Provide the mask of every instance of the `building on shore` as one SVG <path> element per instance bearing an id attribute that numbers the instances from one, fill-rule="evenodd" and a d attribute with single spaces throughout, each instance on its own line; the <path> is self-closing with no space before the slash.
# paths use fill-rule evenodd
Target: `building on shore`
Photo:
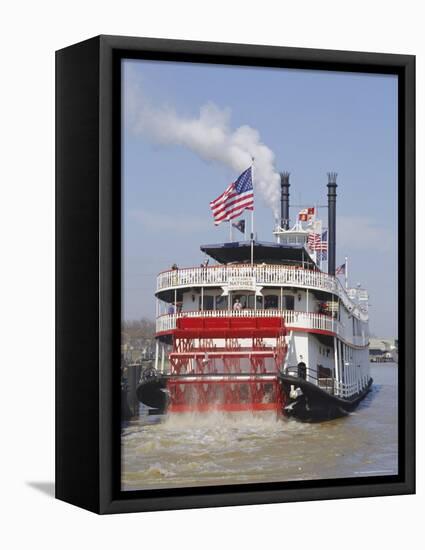
<path id="1" fill-rule="evenodd" d="M 369 344 L 369 356 L 371 362 L 398 362 L 398 339 L 392 338 L 371 338 Z"/>

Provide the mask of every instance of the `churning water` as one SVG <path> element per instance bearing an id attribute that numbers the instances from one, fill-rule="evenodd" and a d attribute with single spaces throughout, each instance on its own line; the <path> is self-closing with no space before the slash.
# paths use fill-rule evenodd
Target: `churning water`
<path id="1" fill-rule="evenodd" d="M 211 413 L 175 414 L 165 418 L 148 416 L 142 412 L 139 418 L 122 424 L 122 490 L 129 490 L 261 482 L 386 475 L 397 474 L 397 366 L 391 362 L 370 367 L 374 383 L 372 390 L 355 411 L 347 417 L 321 423 L 309 424 L 287 419 L 276 420 L 275 413 Z"/>

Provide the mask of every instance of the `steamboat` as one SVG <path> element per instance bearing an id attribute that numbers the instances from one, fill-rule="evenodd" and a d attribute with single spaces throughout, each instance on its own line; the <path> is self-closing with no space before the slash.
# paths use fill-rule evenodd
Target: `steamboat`
<path id="1" fill-rule="evenodd" d="M 303 209 L 292 228 L 289 222 L 289 173 L 281 173 L 281 206 L 280 219 L 274 231 L 274 240 L 270 242 L 257 241 L 252 230 L 249 239 L 200 246 L 206 260 L 198 267 L 173 267 L 157 276 L 156 354 L 154 367 L 145 370 L 137 390 L 138 399 L 155 414 L 212 411 L 251 411 L 274 410 L 278 415 L 291 416 L 304 421 L 318 421 L 342 416 L 352 411 L 368 392 L 372 384 L 369 372 L 368 292 L 361 287 L 351 288 L 341 283 L 336 273 L 336 173 L 328 173 L 328 221 L 326 231 L 318 230 L 317 208 Z M 327 271 L 322 269 L 324 254 L 327 261 Z M 252 204 L 245 201 L 245 208 Z"/>

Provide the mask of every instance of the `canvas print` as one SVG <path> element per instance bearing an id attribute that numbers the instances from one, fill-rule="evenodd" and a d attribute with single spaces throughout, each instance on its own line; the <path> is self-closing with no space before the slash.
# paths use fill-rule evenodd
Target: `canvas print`
<path id="1" fill-rule="evenodd" d="M 397 180 L 397 77 L 392 75 L 187 63 L 128 59 L 122 61 L 122 171 L 121 489 L 125 491 L 396 475 L 398 471 Z"/>

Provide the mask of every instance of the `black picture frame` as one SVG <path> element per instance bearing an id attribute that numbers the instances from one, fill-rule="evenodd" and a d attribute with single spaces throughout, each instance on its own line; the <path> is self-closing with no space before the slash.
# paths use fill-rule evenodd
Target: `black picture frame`
<path id="1" fill-rule="evenodd" d="M 110 36 L 99 36 L 58 51 L 56 59 L 56 498 L 101 514 L 187 508 L 408 494 L 415 492 L 415 113 L 415 56 L 354 52 Z M 121 253 L 120 196 L 120 61 L 124 58 L 133 58 L 240 65 L 394 74 L 398 76 L 398 87 L 399 294 L 399 475 L 346 479 L 120 492 L 119 479 L 120 451 L 120 413 L 119 376 L 121 308 L 120 299 Z"/>

